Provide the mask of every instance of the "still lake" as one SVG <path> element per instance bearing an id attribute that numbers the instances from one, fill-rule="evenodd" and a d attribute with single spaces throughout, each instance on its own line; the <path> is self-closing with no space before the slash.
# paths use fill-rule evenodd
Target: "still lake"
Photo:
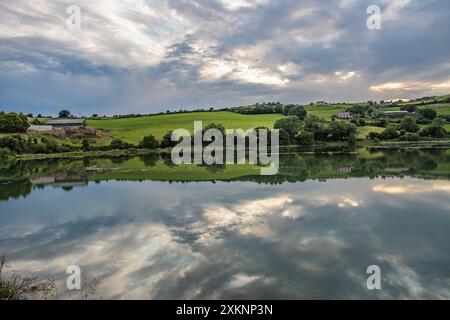
<path id="1" fill-rule="evenodd" d="M 7 254 L 8 264 L 3 273 L 29 272 L 38 277 L 55 279 L 58 286 L 58 298 L 66 298 L 70 293 L 65 287 L 66 267 L 78 264 L 87 278 L 100 280 L 94 299 L 390 299 L 394 298 L 419 299 L 450 298 L 450 149 L 395 149 L 361 150 L 346 154 L 282 154 L 279 174 L 271 177 L 257 176 L 257 169 L 249 166 L 206 167 L 196 166 L 173 166 L 168 159 L 158 155 L 112 158 L 34 160 L 0 164 L 0 255 Z M 381 290 L 368 290 L 366 268 L 377 264 L 381 270 Z"/>

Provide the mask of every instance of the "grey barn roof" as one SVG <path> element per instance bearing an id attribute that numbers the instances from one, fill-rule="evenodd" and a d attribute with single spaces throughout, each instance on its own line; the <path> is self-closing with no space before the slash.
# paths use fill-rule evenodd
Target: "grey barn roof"
<path id="1" fill-rule="evenodd" d="M 49 120 L 44 124 L 49 125 L 83 125 L 85 120 L 83 119 L 52 119 L 50 120 Z"/>

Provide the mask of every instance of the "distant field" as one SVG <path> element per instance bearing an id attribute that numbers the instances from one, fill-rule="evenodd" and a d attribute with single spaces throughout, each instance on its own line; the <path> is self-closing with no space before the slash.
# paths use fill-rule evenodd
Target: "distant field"
<path id="1" fill-rule="evenodd" d="M 339 112 L 343 112 L 352 105 L 348 104 L 346 105 L 337 105 L 315 106 L 306 106 L 306 108 L 305 108 L 309 115 L 314 115 L 325 119 L 326 120 L 330 120 L 331 116 L 335 115 Z"/>
<path id="2" fill-rule="evenodd" d="M 248 129 L 262 126 L 272 128 L 276 120 L 284 117 L 279 114 L 257 115 L 245 115 L 228 112 L 198 112 L 196 113 L 191 113 L 167 115 L 146 116 L 144 117 L 119 119 L 95 120 L 88 120 L 88 125 L 100 129 L 107 129 L 111 131 L 113 137 L 123 139 L 128 142 L 133 143 L 139 142 L 143 136 L 151 134 L 160 140 L 164 134 L 171 130 L 179 128 L 185 128 L 193 132 L 193 125 L 194 121 L 203 121 L 203 126 L 213 123 L 223 124 L 225 128 L 236 128 Z"/>
<path id="3" fill-rule="evenodd" d="M 438 114 L 439 115 L 450 115 L 450 103 L 438 103 L 436 104 L 426 105 L 422 106 L 418 106 L 419 109 L 428 108 L 434 109 Z M 382 109 L 386 111 L 391 111 L 400 110 L 400 106 L 397 106 L 393 107 L 388 107 Z"/>

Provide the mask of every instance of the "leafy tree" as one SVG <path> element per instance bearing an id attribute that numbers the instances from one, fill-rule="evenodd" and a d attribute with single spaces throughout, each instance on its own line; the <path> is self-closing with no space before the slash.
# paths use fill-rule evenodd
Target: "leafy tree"
<path id="1" fill-rule="evenodd" d="M 285 106 L 284 105 L 283 112 L 282 110 L 283 115 L 287 116 L 290 110 L 296 106 L 294 104 L 290 104 Z"/>
<path id="2" fill-rule="evenodd" d="M 141 147 L 149 149 L 154 149 L 158 148 L 159 144 L 158 140 L 152 135 L 148 135 L 150 136 L 144 136 L 140 144 Z"/>
<path id="3" fill-rule="evenodd" d="M 328 126 L 324 120 L 316 116 L 310 115 L 308 115 L 305 120 L 304 129 L 309 132 L 313 134 L 315 140 L 326 140 L 329 134 Z"/>
<path id="4" fill-rule="evenodd" d="M 63 110 L 59 112 L 59 118 L 69 118 L 71 114 L 68 110 Z"/>
<path id="5" fill-rule="evenodd" d="M 312 132 L 306 131 L 300 131 L 294 136 L 296 144 L 301 145 L 309 145 L 314 143 L 314 136 Z"/>
<path id="6" fill-rule="evenodd" d="M 379 134 L 379 138 L 383 140 L 389 140 L 398 138 L 400 136 L 399 134 L 393 126 L 388 126 L 384 131 Z"/>
<path id="7" fill-rule="evenodd" d="M 356 105 L 349 108 L 346 111 L 351 113 L 354 114 L 364 115 L 367 112 L 368 108 L 367 106 L 357 105 Z"/>
<path id="8" fill-rule="evenodd" d="M 12 133 L 25 132 L 28 128 L 30 125 L 26 116 L 22 114 L 18 114 L 13 112 L 10 113 L 0 112 L 0 132 L 8 133 Z"/>
<path id="9" fill-rule="evenodd" d="M 333 140 L 334 141 L 346 141 L 353 142 L 355 139 L 357 128 L 354 124 L 346 122 L 340 121 L 336 121 L 338 122 L 333 122 L 330 124 L 328 129 L 330 133 L 329 139 Z"/>
<path id="10" fill-rule="evenodd" d="M 7 148 L 12 152 L 16 154 L 20 154 L 24 153 L 28 150 L 28 146 L 26 140 L 20 136 L 15 136 L 11 137 L 7 136 L 8 137 L 1 137 L 0 140 L 0 148 Z"/>
<path id="11" fill-rule="evenodd" d="M 298 117 L 288 117 L 277 120 L 275 123 L 274 126 L 275 129 L 283 129 L 288 133 L 290 138 L 293 138 L 296 132 L 300 129 L 302 124 Z"/>
<path id="12" fill-rule="evenodd" d="M 437 117 L 437 112 L 433 109 L 429 108 L 426 108 L 422 109 L 418 109 L 418 111 L 417 112 L 425 118 L 432 120 Z"/>
<path id="13" fill-rule="evenodd" d="M 400 109 L 402 111 L 415 112 L 417 109 L 418 108 L 414 105 L 403 105 L 405 106 L 401 106 Z"/>
<path id="14" fill-rule="evenodd" d="M 405 130 L 406 132 L 415 133 L 419 131 L 420 127 L 417 125 L 416 120 L 415 118 L 411 116 L 408 116 L 402 119 L 398 128 L 400 130 Z"/>
<path id="15" fill-rule="evenodd" d="M 287 115 L 291 117 L 294 116 L 298 117 L 300 120 L 304 120 L 307 114 L 307 113 L 303 106 L 296 106 L 292 108 L 291 108 L 288 113 Z"/>
<path id="16" fill-rule="evenodd" d="M 419 135 L 423 137 L 430 137 L 437 138 L 441 138 L 445 136 L 447 132 L 446 132 L 445 128 L 440 125 L 436 123 L 434 123 L 420 130 Z"/>
<path id="17" fill-rule="evenodd" d="M 293 144 L 292 143 L 291 138 L 289 134 L 285 129 L 281 128 L 280 130 L 279 128 L 279 141 L 280 145 L 284 145 L 284 146 Z"/>

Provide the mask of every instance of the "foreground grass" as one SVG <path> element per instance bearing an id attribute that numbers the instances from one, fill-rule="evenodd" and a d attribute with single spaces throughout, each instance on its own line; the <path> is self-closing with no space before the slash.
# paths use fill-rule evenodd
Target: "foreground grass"
<path id="1" fill-rule="evenodd" d="M 98 129 L 106 129 L 111 130 L 111 135 L 115 138 L 119 138 L 131 143 L 137 143 L 146 135 L 153 134 L 157 139 L 161 139 L 166 132 L 179 128 L 184 128 L 193 131 L 193 125 L 194 121 L 202 121 L 204 126 L 213 123 L 221 124 L 226 128 L 232 129 L 237 128 L 246 129 L 258 127 L 267 127 L 272 128 L 276 120 L 280 119 L 284 116 L 279 114 L 251 115 L 244 115 L 228 112 L 198 112 L 193 113 L 166 115 L 147 116 L 135 118 L 96 120 L 88 120 L 88 125 Z"/>

